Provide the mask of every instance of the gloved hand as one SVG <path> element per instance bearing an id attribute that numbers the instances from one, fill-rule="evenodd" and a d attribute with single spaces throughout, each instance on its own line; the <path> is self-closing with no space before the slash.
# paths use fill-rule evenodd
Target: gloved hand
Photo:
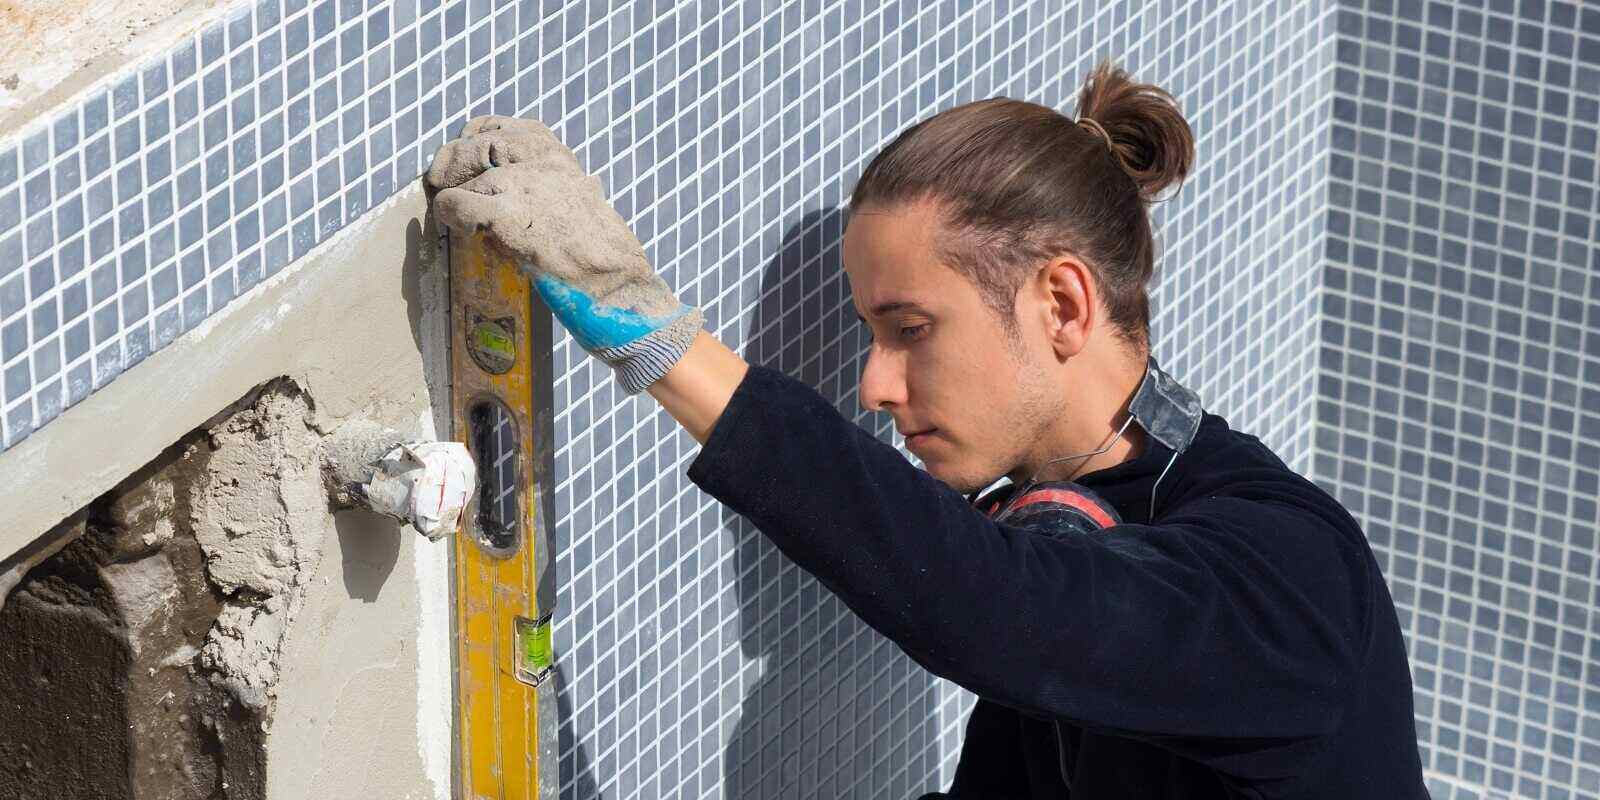
<path id="1" fill-rule="evenodd" d="M 514 258 L 531 277 L 534 287 L 555 315 L 585 350 L 612 366 L 626 393 L 636 394 L 667 373 L 692 344 L 704 321 L 701 309 L 682 303 L 646 260 L 642 245 L 604 197 L 600 180 L 583 172 L 574 153 L 537 120 L 487 116 L 468 121 L 461 138 L 442 145 L 425 179 L 438 192 L 432 201 L 438 222 L 461 233 L 485 232 L 489 245 Z"/>

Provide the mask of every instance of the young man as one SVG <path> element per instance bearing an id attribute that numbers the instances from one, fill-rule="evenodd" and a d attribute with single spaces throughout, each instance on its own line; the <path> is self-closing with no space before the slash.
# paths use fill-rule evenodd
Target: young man
<path id="1" fill-rule="evenodd" d="M 920 664 L 978 694 L 953 786 L 946 798 L 1424 798 L 1415 740 L 1409 671 L 1393 604 L 1359 526 L 1332 498 L 1286 466 L 1254 437 L 1232 430 L 1111 324 L 1103 277 L 1083 258 L 1067 252 L 1042 259 L 1021 277 L 1006 319 L 973 279 L 947 266 L 942 238 L 949 218 L 939 199 L 854 207 L 842 252 L 856 308 L 875 336 L 859 392 L 866 408 L 889 412 L 927 472 L 848 421 L 812 389 L 775 371 L 749 364 L 702 329 L 699 311 L 680 302 L 647 263 L 638 242 L 567 148 L 537 121 L 481 117 L 438 153 L 429 177 L 439 221 L 457 231 L 479 231 L 523 263 L 554 313 L 587 351 L 610 364 L 628 392 L 647 391 L 704 446 L 687 473 L 697 485 L 751 521 L 785 553 Z M 1016 483 L 1074 478 L 1115 505 L 1124 522 L 1093 533 L 1055 537 L 996 522 L 967 497 L 1005 474 Z"/>

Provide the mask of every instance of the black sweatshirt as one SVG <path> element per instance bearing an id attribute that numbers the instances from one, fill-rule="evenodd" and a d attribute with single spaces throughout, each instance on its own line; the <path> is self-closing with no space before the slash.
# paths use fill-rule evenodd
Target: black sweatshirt
<path id="1" fill-rule="evenodd" d="M 845 418 L 810 387 L 769 368 L 752 366 L 687 472 L 691 481 L 757 526 L 784 553 L 919 664 L 977 694 L 951 792 L 924 797 L 1101 799 L 1316 798 L 1407 800 L 1428 797 L 1420 773 L 1409 668 L 1393 602 L 1359 524 L 1326 492 L 1288 468 L 1263 443 L 1207 412 L 1194 442 L 1160 483 L 1157 523 L 1148 522 L 1150 488 L 1173 452 L 1150 436 L 1139 457 L 1078 478 L 1113 504 L 1126 522 L 1096 533 L 1059 538 L 993 522 L 966 498 Z"/>

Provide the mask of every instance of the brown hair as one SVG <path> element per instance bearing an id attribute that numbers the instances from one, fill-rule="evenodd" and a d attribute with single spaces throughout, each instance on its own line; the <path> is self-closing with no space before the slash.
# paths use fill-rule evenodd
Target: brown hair
<path id="1" fill-rule="evenodd" d="M 1041 261 L 1069 251 L 1081 257 L 1095 275 L 1114 330 L 1137 354 L 1148 354 L 1150 314 L 1146 286 L 1154 271 L 1154 245 L 1147 207 L 1165 187 L 1183 182 L 1194 162 L 1194 137 L 1174 98 L 1159 87 L 1134 82 L 1127 72 L 1103 60 L 1091 73 L 1078 94 L 1076 122 L 1046 106 L 999 96 L 951 108 L 907 129 L 871 161 L 852 191 L 850 209 L 887 208 L 931 198 L 938 203 L 943 230 L 935 235 L 940 258 L 974 282 L 1015 343 L 1020 335 L 1013 309 L 1017 292 Z"/>

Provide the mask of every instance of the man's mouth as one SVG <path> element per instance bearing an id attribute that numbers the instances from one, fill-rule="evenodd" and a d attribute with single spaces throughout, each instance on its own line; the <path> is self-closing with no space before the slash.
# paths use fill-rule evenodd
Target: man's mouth
<path id="1" fill-rule="evenodd" d="M 937 430 L 932 428 L 905 434 L 905 440 L 908 447 L 914 444 L 926 441 L 926 437 Z"/>

